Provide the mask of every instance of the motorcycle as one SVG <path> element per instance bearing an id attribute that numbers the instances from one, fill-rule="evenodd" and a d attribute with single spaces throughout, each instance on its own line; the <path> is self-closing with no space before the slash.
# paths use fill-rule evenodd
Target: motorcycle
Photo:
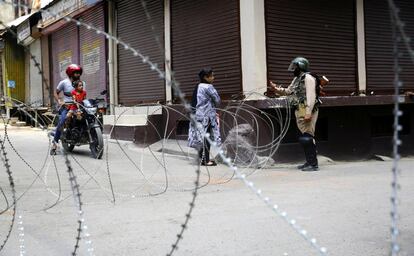
<path id="1" fill-rule="evenodd" d="M 106 114 L 107 106 L 107 102 L 105 96 L 107 94 L 107 90 L 105 90 L 100 93 L 101 96 L 99 96 L 94 99 L 89 99 L 90 103 L 97 108 L 97 116 L 101 129 L 103 126 L 103 115 Z"/>
<path id="2" fill-rule="evenodd" d="M 66 152 L 72 152 L 75 146 L 89 145 L 93 158 L 97 159 L 101 159 L 103 155 L 104 145 L 102 132 L 103 128 L 102 121 L 103 115 L 106 110 L 106 103 L 102 104 L 103 100 L 99 98 L 93 99 L 85 99 L 82 105 L 79 103 L 78 112 L 72 116 L 68 126 L 63 129 L 61 140 L 63 148 Z M 74 103 L 68 102 L 69 105 Z"/>

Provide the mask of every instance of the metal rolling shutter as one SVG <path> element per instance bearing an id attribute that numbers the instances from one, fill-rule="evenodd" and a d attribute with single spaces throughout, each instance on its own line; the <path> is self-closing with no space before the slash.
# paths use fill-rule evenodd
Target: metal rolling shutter
<path id="1" fill-rule="evenodd" d="M 394 76 L 393 67 L 394 63 L 393 54 L 393 45 L 391 24 L 387 1 L 365 0 L 365 24 L 367 80 L 367 90 L 372 91 L 376 94 L 393 93 L 393 82 Z M 412 38 L 414 38 L 414 1 L 410 0 L 396 0 L 395 3 L 400 9 L 400 18 L 405 24 L 405 32 Z M 414 65 L 411 61 L 403 44 L 399 44 L 400 52 L 404 55 L 400 58 L 400 62 L 402 69 L 401 78 L 404 83 L 404 89 L 414 89 Z"/>
<path id="2" fill-rule="evenodd" d="M 53 69 L 52 76 L 53 78 L 51 88 L 55 89 L 60 81 L 68 77 L 65 72 L 68 65 L 72 63 L 79 63 L 79 59 L 78 30 L 74 23 L 68 23 L 66 26 L 58 30 L 51 35 L 51 49 L 52 54 L 51 58 L 52 62 L 51 65 Z"/>
<path id="3" fill-rule="evenodd" d="M 26 88 L 25 81 L 26 77 L 25 66 L 25 61 L 26 57 L 24 49 L 21 45 L 17 44 L 16 39 L 10 35 L 7 37 L 3 54 L 4 54 L 4 79 L 6 90 L 5 94 L 13 99 L 21 102 L 25 102 Z M 14 87 L 9 87 L 9 83 L 14 83 Z"/>
<path id="4" fill-rule="evenodd" d="M 82 80 L 86 81 L 86 88 L 88 97 L 93 98 L 99 95 L 99 93 L 107 88 L 107 70 L 106 47 L 106 42 L 105 37 L 100 34 L 97 34 L 95 30 L 89 30 L 82 25 L 79 29 L 80 51 L 80 63 L 83 68 Z M 92 24 L 93 26 L 105 31 L 105 11 L 103 3 L 86 12 L 79 17 L 79 19 L 88 24 Z"/>
<path id="5" fill-rule="evenodd" d="M 267 62 L 268 78 L 281 84 L 288 85 L 293 77 L 287 70 L 290 62 L 296 56 L 306 57 L 310 62 L 311 71 L 325 75 L 330 79 L 331 83 L 326 89 L 328 95 L 348 95 L 357 90 L 357 62 L 356 58 L 355 5 L 354 0 L 333 1 L 329 0 L 265 0 L 267 55 Z"/>
<path id="6" fill-rule="evenodd" d="M 233 0 L 208 0 L 204 1 L 182 0 L 173 0 L 171 3 L 171 29 L 172 67 L 175 73 L 176 80 L 180 82 L 182 91 L 188 96 L 191 96 L 193 90 L 198 81 L 198 73 L 201 68 L 206 67 L 212 67 L 215 71 L 215 75 L 216 79 L 214 84 L 219 93 L 222 98 L 230 98 L 232 94 L 237 94 L 241 92 L 241 61 L 239 7 L 239 1 Z"/>
<path id="7" fill-rule="evenodd" d="M 140 1 L 121 0 L 117 2 L 117 30 L 118 36 L 132 47 L 138 50 L 146 56 L 149 56 L 150 60 L 158 64 L 159 69 L 164 70 L 164 5 L 162 0 L 154 0 L 146 1 L 147 8 L 151 16 L 151 20 L 148 19 Z M 149 68 L 148 64 L 144 64 L 141 59 L 132 55 L 131 51 L 127 50 L 120 46 L 118 50 L 119 86 L 119 103 L 130 106 L 142 102 L 148 102 L 165 101 L 165 82 L 159 78 L 158 74 Z M 156 41 L 155 36 L 159 37 L 160 46 Z M 151 29 L 154 25 L 154 31 Z"/>

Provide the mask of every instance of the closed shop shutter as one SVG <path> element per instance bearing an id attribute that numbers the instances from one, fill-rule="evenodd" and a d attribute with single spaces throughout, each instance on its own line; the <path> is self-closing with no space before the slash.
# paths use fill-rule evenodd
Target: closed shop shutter
<path id="1" fill-rule="evenodd" d="M 296 56 L 306 57 L 310 62 L 311 71 L 327 76 L 332 81 L 326 89 L 328 95 L 348 95 L 357 90 L 357 75 L 355 17 L 355 4 L 354 0 L 333 1 L 329 0 L 265 0 L 267 55 L 267 62 L 268 78 L 281 84 L 288 85 L 293 77 L 287 70 L 290 62 Z"/>
<path id="2" fill-rule="evenodd" d="M 164 70 L 164 0 L 152 0 L 146 1 L 146 7 L 151 17 L 149 21 L 140 1 L 121 0 L 117 2 L 117 30 L 118 36 L 132 47 L 138 50 L 144 55 L 149 57 L 152 62 L 157 63 L 160 69 Z M 144 102 L 150 102 L 165 101 L 165 84 L 164 80 L 160 79 L 158 73 L 150 69 L 150 67 L 129 51 L 120 46 L 118 50 L 118 71 L 119 103 L 125 105 L 129 106 Z M 157 44 L 156 36 L 160 39 Z"/>
<path id="3" fill-rule="evenodd" d="M 171 38 L 172 60 L 172 67 L 175 73 L 175 78 L 180 84 L 181 89 L 187 96 L 191 96 L 194 88 L 198 81 L 198 73 L 201 68 L 210 67 L 214 69 L 216 78 L 214 84 L 221 97 L 225 99 L 241 92 L 242 85 L 241 66 L 241 57 L 240 38 L 239 1 L 233 0 L 208 0 L 204 1 L 182 0 L 171 1 Z"/>
<path id="4" fill-rule="evenodd" d="M 68 23 L 66 26 L 60 29 L 55 32 L 50 36 L 51 40 L 51 61 L 52 61 L 51 65 L 53 70 L 52 75 L 53 79 L 53 83 L 50 87 L 55 89 L 60 81 L 68 77 L 65 72 L 68 65 L 72 63 L 79 64 L 79 50 L 78 29 L 74 23 Z"/>
<path id="5" fill-rule="evenodd" d="M 5 68 L 3 71 L 5 80 L 6 92 L 7 96 L 11 97 L 14 102 L 16 100 L 21 102 L 25 102 L 25 80 L 26 76 L 25 67 L 25 53 L 24 48 L 17 43 L 15 38 L 11 36 L 6 39 L 5 46 L 3 54 L 4 54 Z"/>
<path id="6" fill-rule="evenodd" d="M 365 18 L 366 56 L 367 78 L 367 90 L 372 91 L 376 94 L 388 94 L 393 92 L 393 83 L 394 75 L 393 68 L 394 62 L 392 32 L 389 10 L 387 1 L 365 0 Z M 401 19 L 405 24 L 405 32 L 412 38 L 414 38 L 414 1 L 410 0 L 396 0 L 395 2 L 400 10 L 399 14 Z M 402 43 L 399 45 L 400 53 L 403 54 L 400 60 L 402 70 L 401 74 L 401 78 L 404 83 L 404 89 L 414 89 L 414 66 L 410 59 L 406 49 Z"/>
<path id="7" fill-rule="evenodd" d="M 82 25 L 79 29 L 80 49 L 80 63 L 83 68 L 82 80 L 86 81 L 86 89 L 89 98 L 97 97 L 100 93 L 107 88 L 107 70 L 106 47 L 106 42 L 105 37 L 101 34 L 97 34 L 95 30 L 88 29 Z M 105 11 L 103 3 L 89 10 L 80 16 L 79 19 L 88 24 L 91 24 L 98 29 L 105 31 Z"/>

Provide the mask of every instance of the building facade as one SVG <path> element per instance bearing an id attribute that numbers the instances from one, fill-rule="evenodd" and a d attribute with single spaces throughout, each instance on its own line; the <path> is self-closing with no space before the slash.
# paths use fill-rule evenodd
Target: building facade
<path id="1" fill-rule="evenodd" d="M 137 105 L 157 103 L 167 104 L 178 109 L 181 103 L 176 90 L 149 67 L 148 63 L 131 53 L 130 48 L 134 48 L 164 72 L 167 80 L 173 79 L 179 82 L 181 90 L 189 98 L 198 81 L 197 74 L 202 67 L 213 67 L 216 75 L 215 86 L 224 101 L 248 99 L 258 108 L 266 110 L 269 106 L 264 96 L 269 79 L 286 86 L 292 78 L 286 68 L 295 56 L 304 56 L 311 61 L 311 71 L 328 77 L 332 83 L 326 88 L 327 96 L 321 109 L 321 119 L 318 124 L 321 138 L 330 145 L 343 142 L 332 139 L 349 134 L 364 142 L 389 133 L 389 129 L 377 129 L 388 122 L 391 111 L 394 78 L 391 27 L 387 1 L 359 0 L 330 1 L 326 0 L 228 0 L 224 1 L 214 0 L 197 1 L 189 0 L 148 0 L 144 2 L 125 0 L 102 1 L 92 0 L 56 0 L 40 6 L 45 10 L 60 14 L 58 18 L 43 12 L 35 30 L 31 26 L 32 34 L 39 32 L 30 46 L 34 53 L 39 54 L 45 80 L 40 94 L 37 78 L 26 72 L 25 77 L 30 80 L 28 94 L 31 101 L 42 96 L 44 106 L 53 103 L 53 91 L 60 80 L 66 77 L 64 71 L 69 63 L 78 63 L 85 69 L 82 78 L 86 81 L 88 94 L 93 97 L 108 88 L 112 114 L 119 115 L 121 107 L 126 116 L 116 124 L 121 128 L 132 127 L 130 139 L 140 141 L 139 126 L 145 125 L 149 117 L 140 118 L 141 112 L 135 109 Z M 402 42 L 400 48 L 401 77 L 404 83 L 399 93 L 414 90 L 414 68 Z M 409 0 L 395 0 L 400 9 L 400 17 L 404 22 L 407 35 L 414 37 L 414 4 Z M 81 21 L 117 37 L 129 46 L 124 46 L 85 26 L 66 21 L 65 16 Z M 404 131 L 407 136 L 412 136 L 410 124 L 414 122 L 412 117 L 410 99 L 404 98 L 407 113 L 405 117 L 408 129 Z M 180 119 L 170 119 L 168 127 L 180 126 Z M 360 126 L 353 128 L 353 119 L 363 118 Z M 176 136 L 185 135 L 185 129 L 176 129 L 184 132 Z M 348 120 L 349 115 L 356 117 Z"/>
<path id="2" fill-rule="evenodd" d="M 86 83 L 86 87 L 89 97 L 93 98 L 98 96 L 102 91 L 107 89 L 108 74 L 107 55 L 107 41 L 105 37 L 89 27 L 85 26 L 79 26 L 74 22 L 69 22 L 52 16 L 42 15 L 42 19 L 39 25 L 42 36 L 42 49 L 48 49 L 47 57 L 42 60 L 48 60 L 47 68 L 49 72 L 50 87 L 49 92 L 50 101 L 53 102 L 53 92 L 60 81 L 68 77 L 65 72 L 68 65 L 75 63 L 83 66 L 83 73 L 82 78 Z M 56 13 L 60 12 L 82 22 L 102 31 L 107 31 L 107 12 L 105 2 L 67 1 L 62 1 L 52 2 L 49 6 L 45 7 L 49 12 Z"/>
<path id="3" fill-rule="evenodd" d="M 174 72 L 174 77 L 179 82 L 184 93 L 189 94 L 197 81 L 196 74 L 201 67 L 210 66 L 215 67 L 217 76 L 216 86 L 223 97 L 229 99 L 236 95 L 252 91 L 265 92 L 267 80 L 276 80 L 283 84 L 288 84 L 291 78 L 286 69 L 291 59 L 296 56 L 306 56 L 311 62 L 312 71 L 328 76 L 332 82 L 327 91 L 330 96 L 344 96 L 364 94 L 373 95 L 386 95 L 392 92 L 393 83 L 391 26 L 387 3 L 367 0 L 349 0 L 338 2 L 319 0 L 308 1 L 304 0 L 292 1 L 283 0 L 235 1 L 218 1 L 210 0 L 201 2 L 188 0 L 168 1 L 147 1 L 146 11 L 141 5 L 124 1 L 116 1 L 116 24 L 118 36 L 152 58 L 165 70 L 165 63 L 169 64 Z M 144 63 L 134 62 L 130 53 L 118 47 L 119 103 L 126 106 L 142 102 L 173 101 L 177 98 L 171 88 L 164 87 L 164 92 L 156 75 L 146 74 L 147 70 Z M 409 64 L 409 57 L 406 53 L 400 58 L 403 69 L 402 77 L 405 82 L 403 90 L 414 90 L 414 79 L 408 75 L 413 72 L 413 66 Z M 396 4 L 401 7 L 401 18 L 406 22 L 407 33 L 412 35 L 412 18 L 410 14 L 414 9 L 412 1 L 400 0 Z M 149 19 L 146 12 L 152 14 Z"/>
<path id="4" fill-rule="evenodd" d="M 255 106 L 262 109 L 269 108 L 262 96 L 266 91 L 268 79 L 287 86 L 292 78 L 286 67 L 295 56 L 306 56 L 311 61 L 311 71 L 326 76 L 332 81 L 326 89 L 327 95 L 321 108 L 321 116 L 318 128 L 321 151 L 343 151 L 347 154 L 364 155 L 369 154 L 377 148 L 385 149 L 393 130 L 389 122 L 392 112 L 394 79 L 391 26 L 388 3 L 368 0 L 346 0 L 341 2 L 322 0 L 285 0 L 193 1 L 189 0 L 159 1 L 146 1 L 146 7 L 124 1 L 115 1 L 115 25 L 118 36 L 145 55 L 150 56 L 169 77 L 174 77 L 180 84 L 181 89 L 188 97 L 197 83 L 197 71 L 209 65 L 215 69 L 216 77 L 215 86 L 224 100 L 239 100 L 247 97 L 258 102 Z M 179 103 L 176 93 L 168 84 L 161 81 L 143 62 L 121 47 L 117 47 L 118 82 L 116 89 L 119 93 L 112 103 L 132 108 L 136 104 L 154 102 Z M 410 77 L 414 67 L 402 43 L 400 62 L 402 69 L 401 77 L 404 83 L 400 93 L 414 90 L 414 77 Z M 413 4 L 408 0 L 397 0 L 396 4 L 401 7 L 400 16 L 404 22 L 407 34 L 414 37 Z M 413 113 L 410 99 L 402 96 L 406 112 L 403 118 L 405 125 L 403 136 L 412 136 Z M 285 141 L 286 145 L 279 150 L 288 154 L 292 148 L 298 148 L 293 144 L 296 132 L 293 123 Z M 176 129 L 180 122 L 178 115 L 170 124 L 173 134 L 183 130 L 176 137 L 186 134 L 185 129 Z M 355 143 L 346 150 L 341 146 L 350 141 Z M 129 136 L 138 141 L 142 133 Z"/>

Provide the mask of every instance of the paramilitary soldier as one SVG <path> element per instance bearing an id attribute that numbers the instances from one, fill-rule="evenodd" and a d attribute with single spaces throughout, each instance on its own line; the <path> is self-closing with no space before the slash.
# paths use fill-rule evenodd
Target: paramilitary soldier
<path id="1" fill-rule="evenodd" d="M 309 72 L 309 61 L 303 57 L 297 57 L 291 61 L 288 71 L 293 72 L 294 78 L 291 83 L 287 88 L 283 88 L 270 81 L 271 90 L 274 90 L 275 94 L 282 95 L 289 95 L 290 102 L 295 109 L 295 114 L 297 126 L 302 134 L 299 138 L 300 143 L 304 149 L 306 160 L 307 161 L 303 164 L 297 167 L 303 171 L 318 171 L 318 164 L 316 147 L 316 143 L 314 137 L 316 124 L 318 115 L 316 88 L 316 80 Z"/>

